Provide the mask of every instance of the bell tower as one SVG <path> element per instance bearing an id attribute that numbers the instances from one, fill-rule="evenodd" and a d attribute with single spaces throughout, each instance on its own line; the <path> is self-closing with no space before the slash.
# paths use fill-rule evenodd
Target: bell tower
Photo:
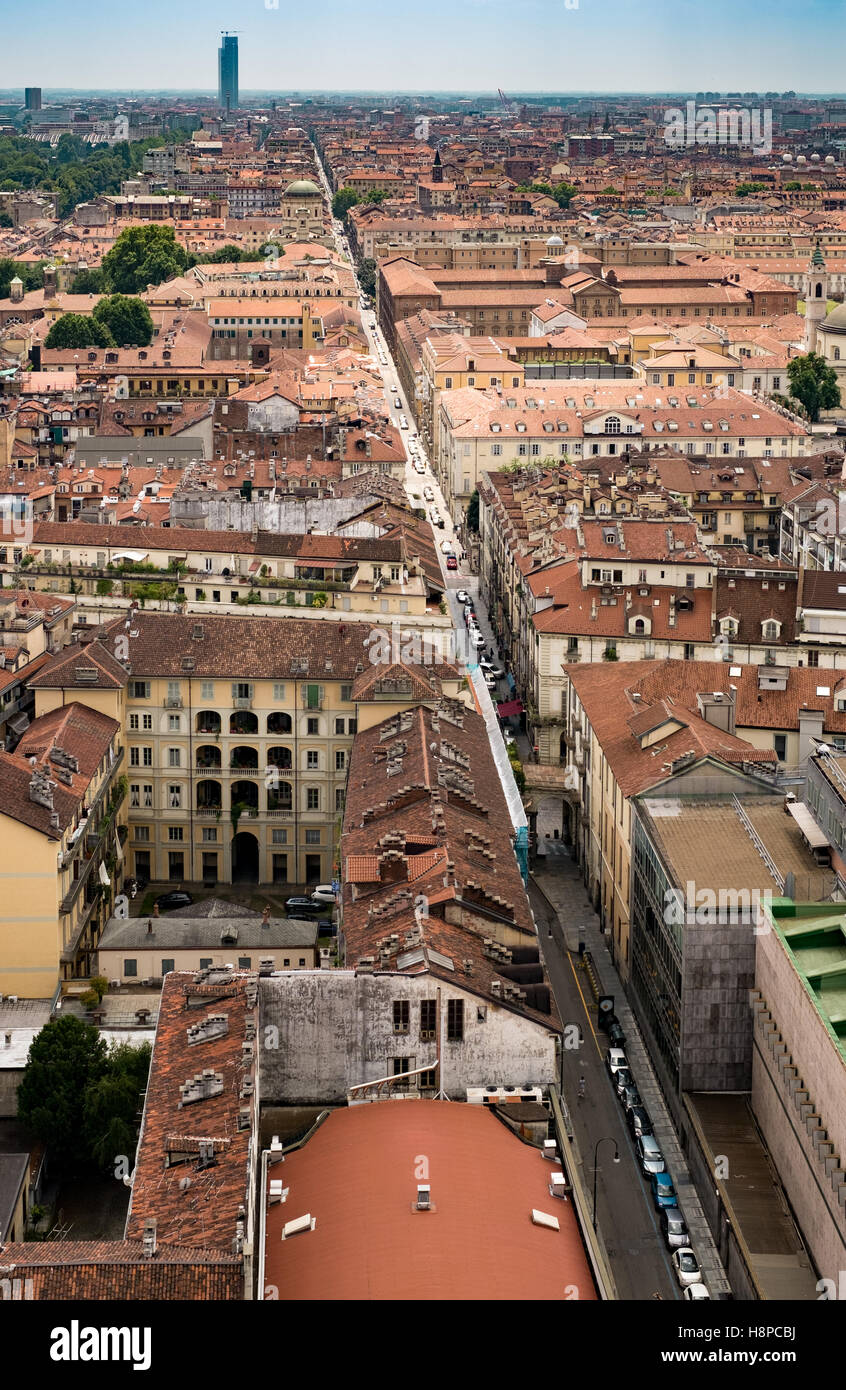
<path id="1" fill-rule="evenodd" d="M 804 278 L 805 304 L 805 325 L 804 344 L 807 352 L 814 352 L 816 348 L 818 326 L 826 316 L 829 284 L 829 276 L 819 243 L 817 242 Z"/>

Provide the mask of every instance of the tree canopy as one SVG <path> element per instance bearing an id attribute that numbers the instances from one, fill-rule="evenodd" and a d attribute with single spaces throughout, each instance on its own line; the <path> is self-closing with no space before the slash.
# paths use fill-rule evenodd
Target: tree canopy
<path id="1" fill-rule="evenodd" d="M 66 217 L 80 203 L 104 193 L 119 193 L 122 182 L 139 170 L 144 155 L 149 149 L 185 139 L 187 133 L 180 131 L 137 142 L 91 146 L 80 136 L 64 133 L 55 147 L 20 136 L 0 136 L 0 186 L 4 189 L 36 189 L 57 194 L 57 210 L 60 217 Z"/>
<path id="2" fill-rule="evenodd" d="M 90 347 L 109 347 L 115 344 L 107 325 L 99 321 L 92 316 L 71 312 L 61 316 L 52 325 L 44 341 L 44 346 L 49 349 L 78 349 Z"/>
<path id="3" fill-rule="evenodd" d="M 67 1171 L 92 1164 L 109 1169 L 121 1154 L 131 1158 L 134 1153 L 143 1093 L 146 1087 L 151 1055 L 149 1043 L 136 1048 L 125 1043 L 109 1051 L 95 1027 L 69 1014 L 47 1024 L 33 1041 L 18 1093 L 18 1117 L 47 1145 L 52 1159 Z"/>
<path id="4" fill-rule="evenodd" d="M 43 284 L 43 261 L 36 264 L 15 261 L 7 257 L 1 257 L 0 262 L 0 298 L 9 298 L 11 282 L 16 277 L 22 280 L 25 292 L 34 289 L 41 288 Z"/>
<path id="5" fill-rule="evenodd" d="M 96 1028 L 71 1015 L 66 1015 L 45 1025 L 32 1042 L 25 1070 L 18 1091 L 18 1117 L 48 1146 L 51 1156 L 63 1167 L 74 1167 L 85 1163 L 88 1157 L 83 1121 L 84 1098 L 88 1086 L 98 1081 L 105 1074 L 107 1049 Z"/>
<path id="6" fill-rule="evenodd" d="M 787 371 L 790 384 L 790 397 L 801 404 L 811 423 L 817 422 L 821 411 L 838 407 L 841 403 L 841 395 L 835 371 L 820 354 L 812 353 L 792 359 L 788 364 Z"/>
<path id="7" fill-rule="evenodd" d="M 339 190 L 334 196 L 332 200 L 332 212 L 334 217 L 339 220 L 344 220 L 351 207 L 356 205 L 360 201 L 357 193 L 350 188 L 344 187 Z"/>
<path id="8" fill-rule="evenodd" d="M 108 331 L 114 343 L 118 346 L 148 346 L 153 340 L 153 323 L 148 306 L 139 298 L 115 294 L 100 299 L 92 311 L 92 318 Z"/>
<path id="9" fill-rule="evenodd" d="M 132 226 L 123 231 L 103 259 L 102 267 L 108 288 L 121 294 L 133 294 L 149 285 L 157 285 L 184 272 L 190 264 L 189 254 L 176 240 L 172 227 L 152 224 Z"/>

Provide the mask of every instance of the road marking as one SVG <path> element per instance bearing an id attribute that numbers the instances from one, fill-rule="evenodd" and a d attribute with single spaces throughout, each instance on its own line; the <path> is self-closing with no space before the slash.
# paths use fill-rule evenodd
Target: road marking
<path id="1" fill-rule="evenodd" d="M 572 959 L 571 953 L 568 951 L 568 960 L 574 980 L 582 1002 L 586 1018 L 600 1058 L 602 1060 L 602 1051 L 590 1016 L 589 1009 L 580 985 Z"/>

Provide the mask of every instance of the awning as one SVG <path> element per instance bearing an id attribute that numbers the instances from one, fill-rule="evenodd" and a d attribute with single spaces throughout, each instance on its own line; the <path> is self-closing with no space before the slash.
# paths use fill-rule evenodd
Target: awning
<path id="1" fill-rule="evenodd" d="M 796 822 L 809 845 L 812 850 L 829 848 L 829 841 L 805 805 L 799 802 L 793 802 L 786 805 L 786 809 Z"/>
<path id="2" fill-rule="evenodd" d="M 522 712 L 524 707 L 522 701 L 518 699 L 501 703 L 497 705 L 497 711 L 499 716 L 504 718 L 518 715 Z"/>
<path id="3" fill-rule="evenodd" d="M 113 554 L 111 558 L 111 564 L 123 560 L 131 562 L 141 562 L 146 559 L 148 552 L 130 550 Z"/>

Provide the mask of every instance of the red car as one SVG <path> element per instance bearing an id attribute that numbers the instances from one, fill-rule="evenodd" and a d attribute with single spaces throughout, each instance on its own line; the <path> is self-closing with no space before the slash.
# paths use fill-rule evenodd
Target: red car
<path id="1" fill-rule="evenodd" d="M 453 554 L 449 554 L 446 559 L 446 565 L 448 570 L 457 570 L 458 566 L 457 557 Z"/>

